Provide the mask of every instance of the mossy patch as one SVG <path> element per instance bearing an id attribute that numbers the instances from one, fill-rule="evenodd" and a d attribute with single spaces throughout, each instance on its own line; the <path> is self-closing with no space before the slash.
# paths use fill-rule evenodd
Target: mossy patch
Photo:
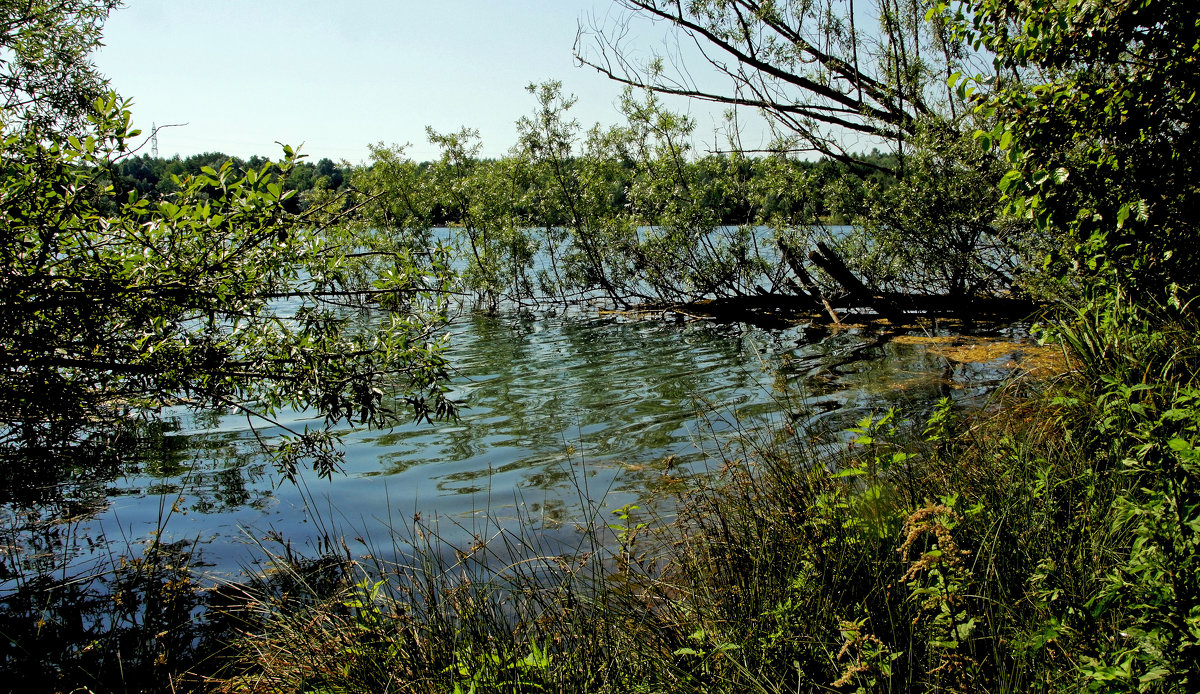
<path id="1" fill-rule="evenodd" d="M 952 335 L 946 336 L 902 335 L 892 339 L 895 344 L 919 346 L 954 362 L 968 364 L 991 364 L 1025 372 L 1040 377 L 1049 377 L 1061 374 L 1068 370 L 1068 364 L 1060 347 L 1037 344 L 1025 341 L 1015 341 L 1004 338 Z"/>

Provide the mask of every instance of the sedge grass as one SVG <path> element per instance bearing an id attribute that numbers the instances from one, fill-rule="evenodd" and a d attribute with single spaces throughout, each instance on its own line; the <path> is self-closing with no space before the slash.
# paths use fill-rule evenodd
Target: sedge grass
<path id="1" fill-rule="evenodd" d="M 229 647 L 185 682 L 193 688 L 219 691 L 390 692 L 1063 692 L 1114 689 L 1183 693 L 1195 684 L 1196 574 L 1196 445 L 1200 438 L 1200 397 L 1192 393 L 1195 330 L 1145 321 L 1121 336 L 1111 326 L 1128 324 L 1092 310 L 1059 328 L 1076 371 L 1042 390 L 1015 384 L 997 393 L 991 407 L 964 413 L 948 401 L 904 423 L 894 411 L 872 414 L 847 432 L 813 432 L 785 420 L 772 429 L 751 431 L 712 451 L 717 470 L 689 481 L 670 520 L 637 509 L 588 506 L 574 547 L 549 546 L 535 533 L 514 533 L 484 519 L 466 546 L 449 545 L 434 520 L 397 523 L 392 551 L 356 556 L 334 540 L 314 559 L 264 547 L 276 569 L 260 581 L 225 588 L 222 607 L 209 607 Z"/>

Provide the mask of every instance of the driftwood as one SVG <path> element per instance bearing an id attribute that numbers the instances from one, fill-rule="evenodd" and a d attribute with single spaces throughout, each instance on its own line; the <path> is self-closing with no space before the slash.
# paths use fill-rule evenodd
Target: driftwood
<path id="1" fill-rule="evenodd" d="M 920 318 L 944 317 L 965 319 L 1018 320 L 1033 316 L 1043 305 L 1030 300 L 1002 297 L 948 296 L 874 291 L 857 277 L 835 251 L 820 241 L 807 257 L 842 288 L 844 294 L 835 297 L 825 294 L 805 266 L 797 249 L 786 242 L 780 242 L 781 257 L 796 279 L 788 278 L 782 283 L 792 293 L 772 292 L 755 285 L 753 294 L 677 303 L 652 303 L 635 307 L 631 312 L 641 314 L 672 313 L 692 319 L 706 318 L 724 322 L 745 322 L 767 327 L 794 325 L 798 320 L 821 321 L 823 312 L 837 324 L 845 320 L 844 314 L 867 308 L 894 325 L 909 324 Z"/>
<path id="2" fill-rule="evenodd" d="M 907 312 L 908 316 L 927 315 L 938 315 L 967 318 L 977 317 L 1012 318 L 1022 318 L 1030 316 L 1044 308 L 1043 303 L 1028 299 L 998 296 L 986 297 L 909 294 L 886 294 L 893 302 L 911 307 Z"/>
<path id="3" fill-rule="evenodd" d="M 810 298 L 821 303 L 834 323 L 840 323 L 839 317 L 834 309 L 817 284 L 801 263 L 793 247 L 782 240 L 780 246 L 783 258 L 804 289 L 800 290 Z"/>
<path id="4" fill-rule="evenodd" d="M 907 322 L 907 317 L 902 309 L 890 298 L 882 294 L 875 293 L 852 273 L 841 258 L 823 242 L 818 242 L 816 250 L 810 251 L 809 258 L 845 289 L 853 301 L 872 308 L 892 323 L 900 324 Z"/>
<path id="5" fill-rule="evenodd" d="M 737 296 L 678 303 L 648 303 L 614 313 L 668 318 L 673 314 L 677 320 L 712 320 L 724 323 L 745 323 L 767 328 L 784 328 L 807 322 L 829 322 L 828 311 L 838 311 L 842 324 L 859 322 L 849 317 L 862 305 L 848 296 L 828 299 L 829 308 L 813 301 L 808 295 L 777 294 Z M 893 301 L 903 300 L 913 308 L 905 312 L 905 324 L 888 321 L 894 325 L 911 324 L 919 320 L 940 318 L 988 321 L 1005 321 L 1022 320 L 1032 316 L 1044 306 L 1031 300 L 997 297 L 950 297 L 935 295 L 889 295 Z"/>

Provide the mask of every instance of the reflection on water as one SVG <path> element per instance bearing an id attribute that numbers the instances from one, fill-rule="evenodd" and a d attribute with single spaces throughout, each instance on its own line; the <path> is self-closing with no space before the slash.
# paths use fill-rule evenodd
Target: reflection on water
<path id="1" fill-rule="evenodd" d="M 460 420 L 438 425 L 412 424 L 385 431 L 345 430 L 346 474 L 329 480 L 308 479 L 297 486 L 282 483 L 260 451 L 247 420 L 220 412 L 178 413 L 141 443 L 140 470 L 91 484 L 64 522 L 61 507 L 7 504 L 0 511 L 3 581 L 68 560 L 78 569 L 107 559 L 106 543 L 135 544 L 161 530 L 163 540 L 196 542 L 196 554 L 213 573 L 236 573 L 262 556 L 252 543 L 264 537 L 284 538 L 297 547 L 314 546 L 324 530 L 379 539 L 419 514 L 444 520 L 448 538 L 467 537 L 482 515 L 570 539 L 579 510 L 588 504 L 605 510 L 640 502 L 679 476 L 708 469 L 709 437 L 735 436 L 738 427 L 755 427 L 784 416 L 840 429 L 869 409 L 927 404 L 952 391 L 960 400 L 980 399 L 1007 371 L 1008 352 L 981 363 L 959 362 L 921 340 L 885 340 L 871 330 L 799 328 L 770 332 L 747 327 L 624 321 L 613 317 L 529 318 L 471 315 L 453 323 L 450 362 L 455 366 L 454 395 L 462 404 Z M 312 413 L 294 413 L 284 424 L 303 427 Z M 267 427 L 256 434 L 267 437 L 279 434 Z"/>

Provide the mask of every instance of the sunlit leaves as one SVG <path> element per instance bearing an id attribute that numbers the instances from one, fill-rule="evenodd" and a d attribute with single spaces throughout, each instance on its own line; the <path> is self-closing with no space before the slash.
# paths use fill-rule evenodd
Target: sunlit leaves
<path id="1" fill-rule="evenodd" d="M 61 0 L 54 2 L 32 2 L 4 0 L 0 3 L 0 103 L 7 126 L 18 120 L 24 128 L 65 133 L 70 136 L 86 139 L 86 118 L 93 110 L 94 100 L 104 95 L 105 81 L 90 62 L 90 54 L 98 43 L 102 24 L 120 0 Z M 88 145 L 76 138 L 73 148 L 81 152 L 88 150 Z"/>
<path id="2" fill-rule="evenodd" d="M 288 148 L 279 163 L 267 162 L 243 174 L 228 164 L 177 178 L 178 192 L 163 199 L 116 193 L 111 185 L 113 161 L 130 135 L 130 116 L 114 96 L 97 102 L 89 135 L 58 141 L 18 132 L 4 139 L 0 201 L 3 205 L 5 273 L 0 278 L 5 309 L 0 319 L 0 417 L 8 444 L 44 439 L 43 445 L 65 445 L 64 433 L 101 429 L 127 411 L 172 404 L 232 408 L 271 423 L 282 410 L 316 408 L 330 425 L 342 420 L 383 426 L 414 415 L 424 418 L 450 415 L 452 409 L 443 392 L 446 367 L 435 332 L 443 313 L 450 270 L 422 238 L 407 241 L 390 227 L 358 234 L 323 228 L 324 215 L 290 213 L 285 182 L 300 156 Z M 282 452 L 305 451 L 325 473 L 337 463 L 331 437 L 308 433 Z M 352 309 L 380 304 L 395 310 L 383 325 Z"/>
<path id="3" fill-rule="evenodd" d="M 937 6 L 963 38 L 994 55 L 995 74 L 978 78 L 974 84 L 992 95 L 980 108 L 999 116 L 998 130 L 979 138 L 1006 151 L 1014 173 L 1006 179 L 1005 192 L 1014 211 L 1035 217 L 1041 227 L 1067 233 L 1066 251 L 1099 282 L 1120 284 L 1122 290 L 1159 297 L 1195 296 L 1200 246 L 1193 231 L 1197 192 L 1194 183 L 1199 171 L 1196 92 L 1200 83 L 1200 67 L 1194 59 L 1200 28 L 1200 7 L 1194 3 L 1133 0 L 1109 3 L 1088 1 L 1012 3 L 999 0 L 978 0 L 952 15 L 949 5 Z"/>

